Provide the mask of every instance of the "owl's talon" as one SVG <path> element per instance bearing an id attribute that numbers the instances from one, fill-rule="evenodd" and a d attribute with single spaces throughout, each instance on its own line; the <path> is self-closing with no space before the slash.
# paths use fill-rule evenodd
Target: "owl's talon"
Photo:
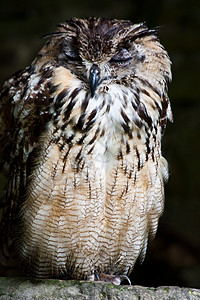
<path id="1" fill-rule="evenodd" d="M 96 271 L 94 271 L 94 274 L 96 278 L 96 281 L 100 281 L 109 282 L 115 285 L 120 285 L 123 280 L 127 280 L 129 284 L 130 286 L 131 284 L 131 282 L 129 278 L 127 277 L 129 276 L 123 275 L 112 275 L 103 273 L 99 273 Z"/>
<path id="2" fill-rule="evenodd" d="M 97 271 L 94 271 L 94 275 L 97 279 L 98 282 L 100 279 L 98 274 Z"/>
<path id="3" fill-rule="evenodd" d="M 127 275 L 119 275 L 120 279 L 121 277 L 123 281 L 123 279 L 128 281 L 129 285 L 131 285 L 131 281 Z"/>

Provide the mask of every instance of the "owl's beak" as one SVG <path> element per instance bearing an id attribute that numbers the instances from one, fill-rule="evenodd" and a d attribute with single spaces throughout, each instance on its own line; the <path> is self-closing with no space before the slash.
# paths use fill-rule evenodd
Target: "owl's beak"
<path id="1" fill-rule="evenodd" d="M 97 64 L 93 64 L 93 65 L 90 70 L 90 74 L 89 78 L 90 84 L 91 94 L 93 98 L 96 89 L 98 85 L 100 78 L 100 70 Z"/>

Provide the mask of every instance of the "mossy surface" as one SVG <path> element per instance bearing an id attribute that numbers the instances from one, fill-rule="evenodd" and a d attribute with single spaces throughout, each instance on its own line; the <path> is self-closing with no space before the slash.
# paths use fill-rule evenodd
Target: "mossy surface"
<path id="1" fill-rule="evenodd" d="M 107 283 L 101 282 L 76 281 L 58 280 L 49 279 L 41 280 L 22 278 L 10 278 L 0 277 L 0 300 L 19 300 L 23 299 L 28 300 L 36 299 L 49 300 L 65 299 L 72 300 L 123 300 L 156 299 L 154 300 L 161 299 L 182 299 L 195 300 L 200 299 L 200 290 L 187 288 L 171 287 L 162 287 L 154 288 L 138 286 L 115 286 Z"/>

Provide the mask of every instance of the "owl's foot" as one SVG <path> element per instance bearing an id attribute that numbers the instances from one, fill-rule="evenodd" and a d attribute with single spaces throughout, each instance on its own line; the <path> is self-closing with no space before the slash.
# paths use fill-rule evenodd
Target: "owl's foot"
<path id="1" fill-rule="evenodd" d="M 128 281 L 128 284 L 131 285 L 131 282 L 129 278 L 127 277 L 129 276 L 123 275 L 113 275 L 102 273 L 100 273 L 96 271 L 95 270 L 94 275 L 91 276 L 91 280 L 98 281 L 108 282 L 113 284 L 116 285 L 120 285 L 123 280 L 124 282 L 124 280 Z"/>

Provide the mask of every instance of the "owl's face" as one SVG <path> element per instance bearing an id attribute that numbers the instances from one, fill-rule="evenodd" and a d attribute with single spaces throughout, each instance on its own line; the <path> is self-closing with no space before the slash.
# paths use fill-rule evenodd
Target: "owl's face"
<path id="1" fill-rule="evenodd" d="M 149 81 L 149 77 L 154 78 L 155 66 L 160 69 L 157 75 L 158 81 L 162 82 L 164 78 L 169 79 L 171 75 L 170 70 L 170 66 L 167 55 L 164 51 L 155 35 L 155 30 L 150 30 L 143 24 L 138 24 L 134 25 L 129 21 L 111 20 L 96 18 L 90 18 L 88 19 L 73 19 L 68 21 L 64 24 L 58 26 L 59 31 L 53 34 L 53 39 L 47 43 L 42 52 L 46 54 L 52 60 L 58 65 L 66 67 L 81 80 L 86 90 L 90 90 L 93 97 L 96 87 L 101 87 L 109 83 L 119 81 L 125 78 L 141 76 Z M 123 81 L 119 84 L 125 84 Z"/>

